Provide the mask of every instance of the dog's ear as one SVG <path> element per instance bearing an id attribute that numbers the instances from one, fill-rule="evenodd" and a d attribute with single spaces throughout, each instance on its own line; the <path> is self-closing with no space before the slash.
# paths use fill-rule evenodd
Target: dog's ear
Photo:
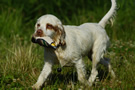
<path id="1" fill-rule="evenodd" d="M 63 26 L 61 25 L 57 27 L 60 27 L 61 34 L 60 39 L 60 43 L 61 45 L 65 45 L 66 44 L 65 40 L 66 34 Z"/>
<path id="2" fill-rule="evenodd" d="M 50 31 L 51 30 L 54 30 L 55 34 L 52 38 L 56 45 L 65 45 L 66 44 L 65 39 L 66 34 L 63 26 L 62 23 L 58 23 L 58 24 L 54 26 L 50 24 L 47 25 L 50 25 L 49 27 L 50 29 L 50 27 L 51 25 L 51 27 Z"/>
<path id="3" fill-rule="evenodd" d="M 65 39 L 66 34 L 64 29 L 63 25 L 59 24 L 61 25 L 58 25 L 58 26 L 60 33 L 60 43 L 61 45 L 65 45 L 66 44 Z"/>

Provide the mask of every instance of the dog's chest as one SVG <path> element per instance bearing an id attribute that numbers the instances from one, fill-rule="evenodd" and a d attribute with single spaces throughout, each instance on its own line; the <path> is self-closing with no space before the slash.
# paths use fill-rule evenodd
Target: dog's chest
<path id="1" fill-rule="evenodd" d="M 66 66 L 73 66 L 72 57 L 73 56 L 68 56 L 66 53 L 61 51 L 62 52 L 55 52 L 58 60 L 61 66 L 61 67 Z"/>

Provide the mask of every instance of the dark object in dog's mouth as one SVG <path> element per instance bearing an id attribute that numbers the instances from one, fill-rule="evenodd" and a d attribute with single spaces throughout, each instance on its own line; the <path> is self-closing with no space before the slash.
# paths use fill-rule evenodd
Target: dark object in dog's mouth
<path id="1" fill-rule="evenodd" d="M 37 38 L 33 37 L 32 37 L 31 41 L 34 43 L 38 43 L 39 45 L 44 47 L 56 49 L 57 47 L 53 41 L 50 37 L 35 37 Z"/>
<path id="2" fill-rule="evenodd" d="M 31 40 L 33 43 L 37 43 L 35 38 L 33 36 Z"/>

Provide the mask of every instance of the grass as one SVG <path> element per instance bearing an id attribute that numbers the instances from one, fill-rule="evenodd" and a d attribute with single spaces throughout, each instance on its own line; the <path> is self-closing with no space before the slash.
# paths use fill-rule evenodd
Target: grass
<path id="1" fill-rule="evenodd" d="M 22 90 L 31 89 L 31 87 L 36 81 L 39 75 L 41 70 L 44 63 L 43 58 L 43 48 L 31 43 L 30 39 L 32 34 L 34 31 L 34 25 L 38 17 L 44 14 L 49 13 L 53 14 L 60 18 L 64 24 L 71 24 L 79 25 L 85 22 L 98 22 L 104 15 L 110 7 L 110 0 L 80 0 L 81 1 L 76 0 L 72 1 L 72 0 L 67 1 L 55 0 L 51 1 L 37 0 L 31 0 L 27 1 L 25 0 L 21 1 L 15 0 L 10 0 L 6 1 L 2 0 L 0 2 L 0 29 L 1 27 L 0 36 L 0 89 L 4 90 L 5 89 L 9 90 L 10 89 L 18 89 Z M 110 76 L 107 72 L 106 68 L 100 65 L 99 70 L 99 78 L 96 82 L 91 88 L 92 90 L 103 89 L 111 90 L 115 89 L 126 90 L 135 90 L 135 76 L 134 78 L 135 72 L 135 34 L 134 36 L 135 30 L 135 17 L 134 15 L 135 11 L 132 10 L 132 8 L 135 8 L 135 0 L 128 0 L 130 1 L 124 0 L 117 0 L 118 6 L 119 7 L 117 15 L 116 20 L 113 27 L 107 26 L 106 30 L 112 42 L 111 46 L 108 51 L 110 51 L 106 55 L 106 57 L 110 57 L 112 65 L 117 77 L 115 81 L 111 80 Z M 47 90 L 55 90 L 60 89 L 65 90 L 75 90 L 80 88 L 89 89 L 80 84 L 77 80 L 76 70 L 72 67 L 66 67 L 62 68 L 62 72 L 58 74 L 57 69 L 58 65 L 53 67 L 53 71 L 46 83 L 44 89 Z M 91 63 L 86 56 L 84 59 L 87 66 L 86 65 L 87 72 L 87 76 L 89 76 L 91 69 Z"/>
<path id="2" fill-rule="evenodd" d="M 0 67 L 1 71 L 0 75 L 1 85 L 0 83 L 2 89 L 8 89 L 12 88 L 21 89 L 31 89 L 31 87 L 30 86 L 35 83 L 42 68 L 44 62 L 43 61 L 43 52 L 42 48 L 38 48 L 37 50 L 37 45 L 30 44 L 32 45 L 26 44 L 22 45 L 17 43 L 13 43 L 11 46 L 13 47 L 9 49 L 8 48 L 4 48 L 7 53 L 4 59 L 6 60 L 1 60 L 1 64 Z M 134 62 L 135 64 L 135 54 L 134 56 L 135 47 L 134 43 L 131 41 L 123 43 L 122 41 L 115 41 L 117 42 L 113 43 L 106 56 L 111 58 L 112 64 L 117 77 L 115 81 L 112 81 L 109 74 L 107 74 L 107 72 L 102 73 L 104 72 L 102 71 L 106 71 L 106 68 L 99 66 L 102 68 L 99 68 L 99 78 L 103 78 L 95 84 L 96 85 L 91 88 L 94 89 L 104 89 L 102 88 L 109 89 L 128 89 L 133 90 L 135 87 L 135 79 L 134 75 L 135 69 Z M 45 84 L 47 86 L 43 89 L 50 89 L 54 90 L 59 88 L 68 90 L 73 89 L 82 88 L 81 84 L 77 81 L 77 78 L 76 71 L 74 68 L 70 67 L 66 67 L 62 68 L 62 72 L 60 73 L 59 73 L 56 71 L 58 66 L 56 65 L 53 69 L 52 75 L 49 78 Z M 87 58 L 83 58 L 85 59 L 85 63 L 89 66 L 87 66 L 88 76 L 91 69 L 91 63 Z M 129 47 L 126 46 L 128 45 Z M 39 53 L 41 54 L 36 54 Z"/>

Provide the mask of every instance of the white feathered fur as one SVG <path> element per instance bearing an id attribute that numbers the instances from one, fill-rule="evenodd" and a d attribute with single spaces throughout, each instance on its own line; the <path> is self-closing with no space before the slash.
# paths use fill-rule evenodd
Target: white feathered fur
<path id="1" fill-rule="evenodd" d="M 111 8 L 105 16 L 103 17 L 99 23 L 99 25 L 103 27 L 104 29 L 106 25 L 106 24 L 110 22 L 111 22 L 112 26 L 113 24 L 114 18 L 116 15 L 116 8 L 117 10 L 116 1 L 115 0 L 111 0 L 112 4 Z"/>
<path id="2" fill-rule="evenodd" d="M 108 67 L 109 71 L 114 78 L 115 76 L 115 75 L 108 60 L 105 60 L 105 58 L 103 56 L 106 50 L 109 45 L 109 38 L 104 28 L 109 20 L 110 22 L 115 15 L 116 11 L 116 2 L 115 0 L 111 0 L 112 4 L 112 6 L 108 13 L 105 15 L 99 23 L 85 23 L 79 26 L 62 25 L 61 21 L 56 17 L 52 15 L 45 15 L 39 18 L 35 26 L 35 32 L 33 36 L 34 37 L 38 36 L 37 30 L 42 30 L 43 32 L 43 37 L 48 36 L 52 38 L 56 44 L 57 45 L 60 43 L 64 43 L 55 50 L 50 48 L 45 48 L 44 52 L 45 64 L 41 73 L 36 83 L 31 87 L 38 89 L 40 88 L 47 78 L 51 72 L 52 70 L 52 66 L 57 62 L 62 66 L 60 67 L 66 66 L 73 65 L 76 67 L 78 75 L 78 80 L 83 83 L 87 85 L 92 86 L 93 83 L 98 73 L 97 68 L 97 64 L 100 63 Z M 88 56 L 91 60 L 92 58 L 92 69 L 91 74 L 88 80 L 86 78 L 85 64 L 83 62 L 82 57 L 85 57 L 83 56 Z M 48 28 L 47 24 L 51 24 L 50 28 L 49 26 Z"/>

